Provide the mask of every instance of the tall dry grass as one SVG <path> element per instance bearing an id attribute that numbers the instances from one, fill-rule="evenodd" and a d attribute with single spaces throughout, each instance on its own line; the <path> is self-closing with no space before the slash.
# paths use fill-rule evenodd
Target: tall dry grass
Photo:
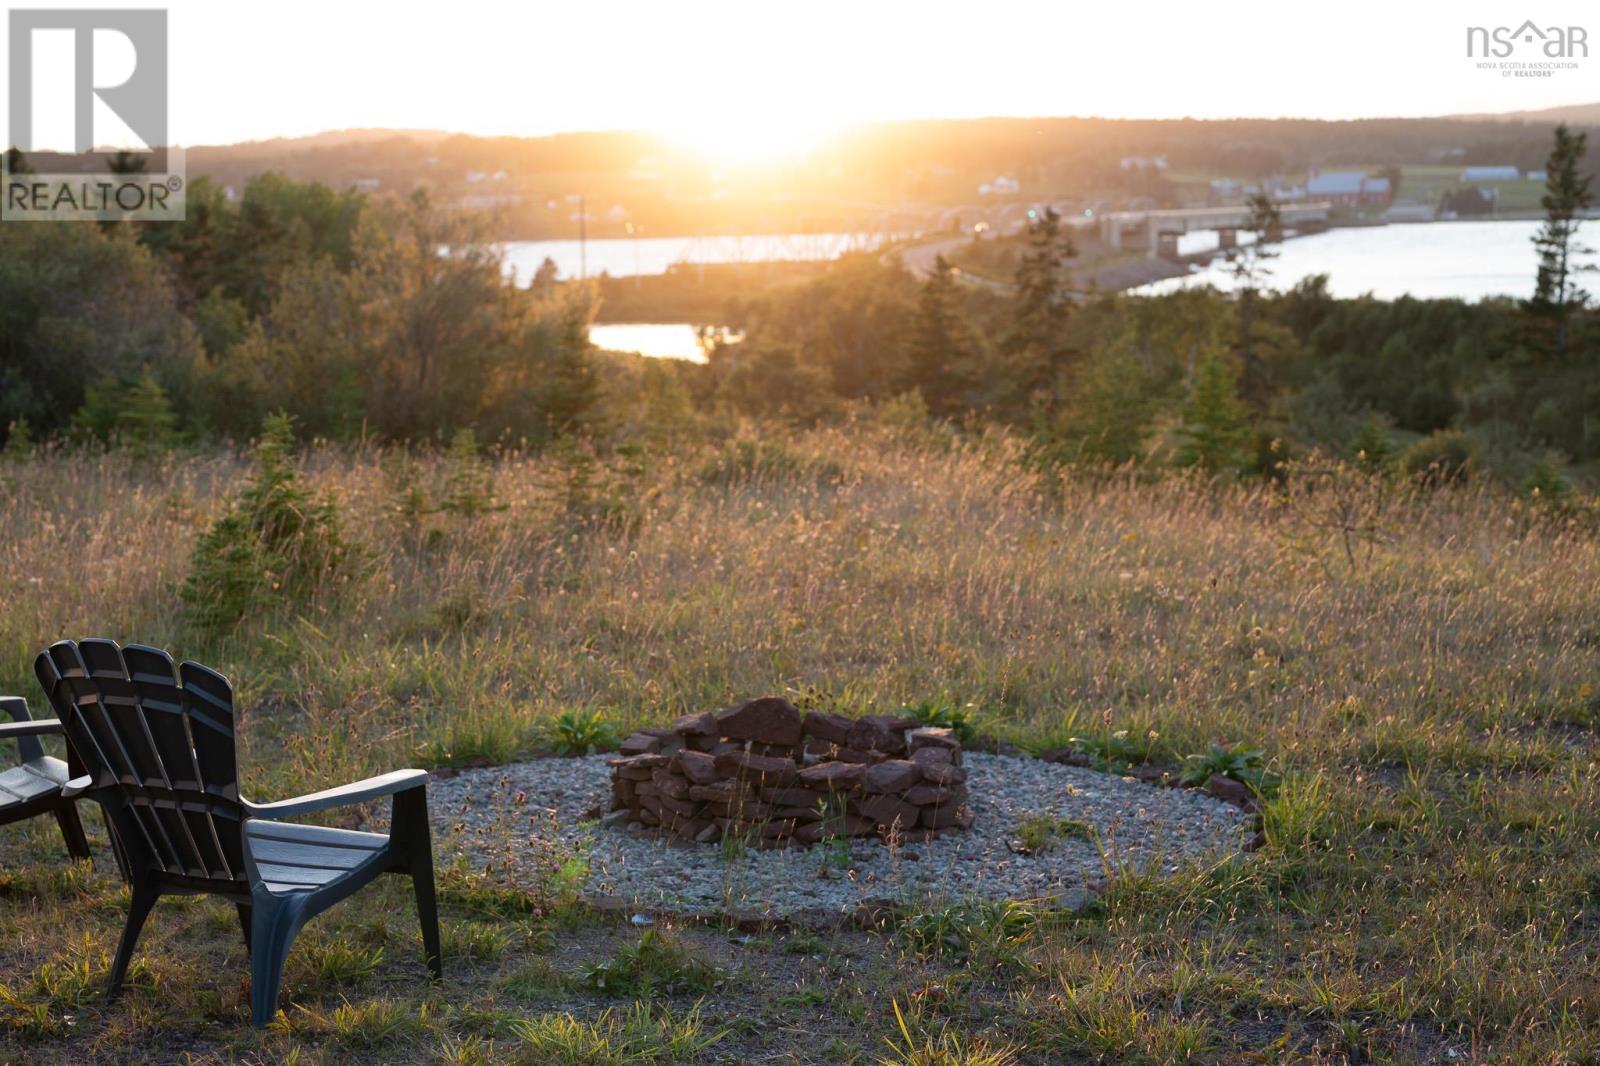
<path id="1" fill-rule="evenodd" d="M 1524 736 L 1515 726 L 1575 713 L 1600 643 L 1600 550 L 1593 535 L 1489 489 L 1388 493 L 1354 568 L 1334 532 L 1317 524 L 1338 485 L 1286 503 L 1276 489 L 1113 478 L 1056 483 L 1021 468 L 1014 446 L 998 438 L 964 447 L 921 446 L 878 426 L 808 432 L 744 455 L 686 448 L 654 457 L 627 479 L 596 469 L 590 495 L 625 495 L 631 519 L 590 523 L 571 513 L 571 462 L 509 453 L 493 463 L 500 510 L 469 520 L 436 513 L 414 526 L 396 513 L 396 461 L 378 450 L 313 449 L 301 463 L 307 483 L 336 497 L 371 570 L 351 588 L 217 637 L 186 631 L 176 596 L 192 543 L 248 468 L 239 456 L 180 457 L 144 466 L 114 455 L 52 454 L 8 464 L 0 475 L 0 686 L 29 691 L 32 655 L 62 635 L 106 634 L 215 660 L 240 682 L 251 728 L 288 716 L 307 745 L 341 744 L 353 770 L 416 755 L 507 754 L 530 746 L 542 721 L 564 708 L 595 708 L 633 725 L 763 692 L 814 689 L 848 705 L 890 706 L 932 697 L 970 704 L 989 731 L 1032 745 L 1103 727 L 1154 729 L 1179 753 L 1218 736 L 1258 740 L 1281 758 L 1310 765 L 1402 754 L 1422 737 L 1464 762 L 1548 759 L 1553 738 Z M 419 457 L 408 482 L 441 495 L 444 459 Z"/>
<path id="2" fill-rule="evenodd" d="M 1248 863 L 1164 881 L 1129 878 L 1089 917 L 1040 929 L 1002 980 L 968 969 L 942 1015 L 1047 1055 L 1155 1061 L 1273 1055 L 1322 1061 L 1574 1061 L 1600 1054 L 1600 992 L 1591 961 L 1600 948 L 1600 552 L 1593 524 L 1485 486 L 1414 492 L 1343 474 L 1292 491 L 1121 476 L 1059 481 L 1028 470 L 1015 443 L 998 437 L 960 443 L 864 421 L 836 429 L 668 448 L 596 465 L 564 455 L 500 455 L 493 464 L 500 510 L 409 519 L 396 505 L 412 487 L 438 500 L 451 473 L 446 458 L 417 456 L 412 469 L 382 450 L 313 448 L 300 463 L 310 485 L 335 495 L 369 562 L 360 581 L 218 636 L 188 630 L 175 597 L 192 544 L 248 469 L 237 455 L 187 456 L 139 466 L 122 457 L 51 453 L 0 464 L 0 688 L 34 694 L 29 661 L 58 636 L 96 634 L 160 644 L 225 669 L 241 686 L 250 788 L 269 797 L 403 764 L 510 758 L 538 747 L 552 715 L 582 707 L 633 725 L 776 690 L 855 709 L 940 699 L 971 706 L 981 729 L 1030 748 L 1121 729 L 1158 759 L 1181 756 L 1216 738 L 1252 740 L 1290 777 L 1265 814 L 1269 845 Z M 884 971 L 846 997 L 887 1033 L 889 1000 L 923 995 Z M 732 1019 L 748 1007 L 711 998 L 706 1009 Z M 24 923 L 26 906 L 7 902 L 0 919 Z M 68 949 L 36 947 L 43 968 Z"/>

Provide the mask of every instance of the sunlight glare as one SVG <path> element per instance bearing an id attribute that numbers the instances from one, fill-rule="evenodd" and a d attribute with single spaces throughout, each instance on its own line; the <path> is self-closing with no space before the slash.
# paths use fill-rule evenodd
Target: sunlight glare
<path id="1" fill-rule="evenodd" d="M 843 129 L 844 123 L 819 116 L 777 117 L 753 109 L 740 113 L 723 112 L 705 116 L 701 121 L 669 124 L 662 132 L 668 139 L 715 165 L 733 167 L 756 167 L 790 162 L 803 157 Z"/>

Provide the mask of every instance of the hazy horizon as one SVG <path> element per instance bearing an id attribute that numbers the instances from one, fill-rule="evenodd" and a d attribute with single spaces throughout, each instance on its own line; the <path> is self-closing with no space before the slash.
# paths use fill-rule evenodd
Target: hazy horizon
<path id="1" fill-rule="evenodd" d="M 572 132 L 637 131 L 661 134 L 736 160 L 794 153 L 848 125 L 880 121 L 1078 116 L 1114 119 L 1403 118 L 1545 109 L 1600 101 L 1600 57 L 1544 78 L 1509 78 L 1478 68 L 1465 54 L 1466 27 L 1516 22 L 1500 4 L 1473 2 L 1442 12 L 1362 1 L 1314 21 L 1286 21 L 1277 5 L 1248 2 L 1225 10 L 1149 4 L 1134 21 L 1119 7 L 1084 10 L 1000 0 L 977 10 L 966 4 L 812 4 L 803 13 L 716 1 L 669 8 L 613 0 L 577 8 L 547 4 L 511 10 L 480 2 L 454 3 L 445 18 L 421 5 L 287 3 L 244 8 L 177 0 L 169 4 L 171 135 L 176 145 L 217 145 L 363 129 L 433 130 L 482 136 L 533 137 Z M 1541 25 L 1582 26 L 1592 6 L 1564 1 L 1530 13 Z M 97 52 L 97 84 L 115 84 L 119 55 L 112 46 Z"/>
<path id="2" fill-rule="evenodd" d="M 1498 112 L 1469 112 L 1423 115 L 1372 114 L 1335 119 L 1304 115 L 1222 115 L 1203 118 L 1180 114 L 1131 117 L 1096 114 L 1001 114 L 966 116 L 924 116 L 866 121 L 842 125 L 831 134 L 869 125 L 926 122 L 1053 121 L 1202 122 L 1213 123 L 1267 121 L 1350 122 L 1426 119 L 1496 119 L 1525 112 L 1554 112 L 1591 107 L 1600 112 L 1600 100 L 1579 100 L 1534 109 L 1516 108 Z M 644 127 L 616 127 L 560 129 L 536 133 L 512 132 L 478 132 L 462 129 L 391 126 L 322 127 L 299 133 L 278 134 L 232 141 L 185 144 L 174 142 L 179 147 L 222 147 L 372 134 L 445 138 L 457 136 L 526 139 L 575 135 L 638 135 L 671 137 L 670 133 Z"/>

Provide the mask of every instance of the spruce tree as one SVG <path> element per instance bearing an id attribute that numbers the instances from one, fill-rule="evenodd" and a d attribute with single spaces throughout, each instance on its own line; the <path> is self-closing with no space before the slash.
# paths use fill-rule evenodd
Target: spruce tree
<path id="1" fill-rule="evenodd" d="M 553 437 L 565 436 L 589 427 L 593 421 L 601 394 L 601 386 L 593 362 L 592 347 L 588 339 L 586 319 L 575 306 L 565 311 L 556 348 L 547 364 L 547 377 L 539 396 L 539 407 L 546 430 Z"/>
<path id="2" fill-rule="evenodd" d="M 1584 306 L 1590 296 L 1577 285 L 1573 274 L 1596 269 L 1580 260 L 1594 251 L 1576 241 L 1582 212 L 1592 205 L 1591 176 L 1579 170 L 1586 151 L 1586 133 L 1572 134 L 1564 124 L 1556 126 L 1553 147 L 1546 165 L 1546 190 L 1540 202 L 1547 213 L 1544 224 L 1532 239 L 1540 257 L 1534 295 L 1526 306 L 1531 313 L 1549 320 L 1554 328 L 1554 353 L 1559 358 L 1565 357 L 1568 346 L 1568 326 L 1571 312 Z"/>
<path id="3" fill-rule="evenodd" d="M 116 434 L 121 444 L 142 455 L 163 450 L 171 446 L 175 439 L 175 416 L 166 393 L 147 365 L 138 380 L 127 390 L 127 398 L 116 418 Z"/>
<path id="4" fill-rule="evenodd" d="M 1281 215 L 1275 203 L 1264 193 L 1255 193 L 1248 200 L 1249 213 L 1245 228 L 1255 238 L 1249 243 L 1237 247 L 1228 253 L 1226 270 L 1234 281 L 1238 300 L 1238 346 L 1242 367 L 1243 391 L 1255 407 L 1264 406 L 1266 389 L 1256 345 L 1255 330 L 1261 293 L 1266 289 L 1272 274 L 1270 263 L 1278 254 L 1271 245 L 1281 232 Z"/>
<path id="5" fill-rule="evenodd" d="M 1175 458 L 1176 465 L 1183 467 L 1197 466 L 1213 474 L 1241 466 L 1247 459 L 1243 446 L 1249 427 L 1246 410 L 1239 398 L 1235 370 L 1224 357 L 1214 352 L 1207 355 L 1195 369 L 1189 396 L 1183 408 L 1179 431 L 1180 445 Z"/>
<path id="6" fill-rule="evenodd" d="M 1015 274 L 1012 328 L 1002 347 L 1010 366 L 1012 384 L 1024 406 L 1051 405 L 1055 399 L 1053 392 L 1067 357 L 1065 329 L 1071 310 L 1063 291 L 1065 261 L 1076 253 L 1068 236 L 1062 232 L 1059 214 L 1048 206 L 1027 225 L 1027 247 Z"/>
<path id="7" fill-rule="evenodd" d="M 922 287 L 910 348 L 910 366 L 905 384 L 920 391 L 929 411 L 944 418 L 957 413 L 964 407 L 965 394 L 971 387 L 969 343 L 956 304 L 959 297 L 954 270 L 941 254 L 936 257 L 932 274 Z"/>

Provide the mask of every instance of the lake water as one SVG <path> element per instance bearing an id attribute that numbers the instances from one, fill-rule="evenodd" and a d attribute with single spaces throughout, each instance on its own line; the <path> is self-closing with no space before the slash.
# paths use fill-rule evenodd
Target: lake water
<path id="1" fill-rule="evenodd" d="M 546 256 L 556 262 L 561 278 L 596 277 L 605 272 L 613 277 L 663 274 L 673 264 L 830 260 L 851 251 L 872 250 L 897 237 L 880 233 L 819 233 L 700 237 L 659 237 L 588 240 L 582 248 L 577 240 L 507 242 L 503 245 L 507 269 L 521 286 L 528 284 Z"/>
<path id="2" fill-rule="evenodd" d="M 1286 241 L 1278 247 L 1279 257 L 1271 261 L 1272 287 L 1285 290 L 1304 277 L 1320 273 L 1329 275 L 1329 291 L 1338 298 L 1350 298 L 1369 293 L 1384 300 L 1401 297 L 1478 299 L 1494 296 L 1531 296 L 1538 260 L 1530 239 L 1541 224 L 1534 220 L 1421 223 L 1338 229 Z M 1231 285 L 1220 259 L 1187 277 L 1168 279 L 1131 290 L 1140 294 L 1158 294 L 1201 283 L 1225 289 Z M 1592 222 L 1585 230 L 1600 229 Z"/>
<path id="3" fill-rule="evenodd" d="M 1478 299 L 1494 296 L 1530 296 L 1538 260 L 1530 240 L 1540 223 L 1533 221 L 1412 223 L 1341 229 L 1289 240 L 1278 246 L 1278 257 L 1270 262 L 1273 288 L 1282 290 L 1315 273 L 1329 274 L 1329 289 L 1336 297 L 1351 298 L 1370 293 L 1385 300 L 1401 297 Z M 591 328 L 591 340 L 601 348 L 672 358 L 703 359 L 692 325 L 683 323 L 597 325 Z M 1185 277 L 1169 279 L 1129 290 L 1138 294 L 1157 294 L 1208 283 L 1224 289 L 1232 285 L 1219 260 Z M 1187 234 L 1179 248 L 1187 253 L 1215 246 L 1215 233 Z M 620 246 L 632 241 L 591 242 L 590 272 L 596 271 L 593 249 L 596 244 Z M 520 247 L 535 248 L 571 242 L 530 242 Z M 1580 235 L 1600 229 L 1600 223 L 1591 222 Z M 669 243 L 681 254 L 684 241 L 662 242 Z M 780 243 L 791 238 L 762 238 Z"/>
<path id="4" fill-rule="evenodd" d="M 686 359 L 702 363 L 704 359 L 694 327 L 686 323 L 626 323 L 590 326 L 589 337 L 594 346 L 602 349 L 657 357 Z"/>

